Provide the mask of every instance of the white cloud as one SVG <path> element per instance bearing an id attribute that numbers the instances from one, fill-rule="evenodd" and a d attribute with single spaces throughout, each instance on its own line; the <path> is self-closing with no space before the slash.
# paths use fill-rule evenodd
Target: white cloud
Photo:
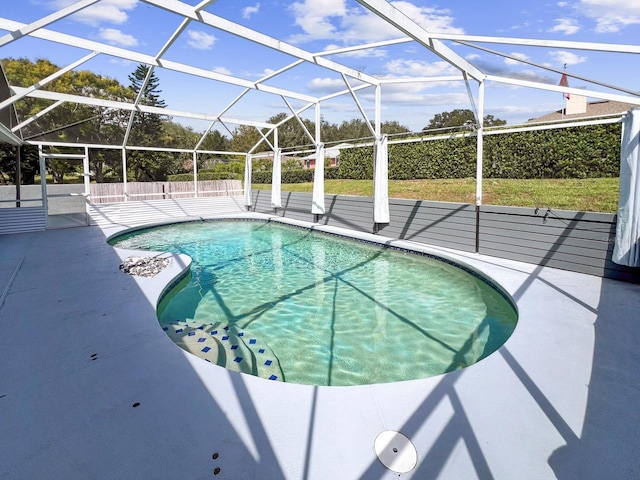
<path id="1" fill-rule="evenodd" d="M 410 106 L 427 105 L 431 106 L 436 105 L 454 105 L 469 104 L 469 96 L 465 93 L 423 93 L 397 92 L 389 95 L 384 94 L 384 101 L 385 105 L 412 105 Z"/>
<path id="2" fill-rule="evenodd" d="M 187 33 L 189 40 L 187 41 L 188 45 L 196 49 L 201 50 L 208 50 L 212 48 L 216 40 L 215 36 L 206 33 L 201 31 L 192 30 L 188 30 Z"/>
<path id="3" fill-rule="evenodd" d="M 464 33 L 464 29 L 453 26 L 454 18 L 449 15 L 450 11 L 445 9 L 439 9 L 427 7 L 419 7 L 407 1 L 396 1 L 391 3 L 409 18 L 430 32 L 435 33 L 455 33 L 460 34 Z"/>
<path id="4" fill-rule="evenodd" d="M 101 28 L 98 35 L 100 39 L 104 40 L 109 43 L 113 45 L 117 45 L 127 47 L 132 47 L 138 45 L 138 40 L 133 36 L 129 34 L 125 34 L 120 31 L 121 30 L 109 28 Z"/>
<path id="5" fill-rule="evenodd" d="M 309 82 L 307 84 L 307 89 L 311 92 L 318 94 L 329 94 L 337 92 L 343 90 L 347 88 L 343 80 L 342 79 L 320 78 L 314 78 Z"/>
<path id="6" fill-rule="evenodd" d="M 466 60 L 471 61 L 481 58 L 482 57 L 478 54 L 472 53 L 474 54 L 469 54 L 464 57 Z"/>
<path id="7" fill-rule="evenodd" d="M 515 52 L 514 52 L 510 54 L 512 55 L 510 56 L 523 60 L 529 60 L 528 56 L 524 54 Z M 516 60 L 511 59 L 509 58 L 505 58 L 504 62 L 508 65 L 522 65 L 522 63 Z"/>
<path id="8" fill-rule="evenodd" d="M 74 14 L 70 17 L 77 21 L 94 26 L 104 23 L 121 24 L 125 23 L 128 19 L 127 11 L 134 9 L 138 3 L 138 0 L 103 0 L 103 1 L 88 7 Z M 77 0 L 54 0 L 48 3 L 51 8 L 57 10 L 68 6 L 77 2 Z"/>
<path id="9" fill-rule="evenodd" d="M 329 19 L 332 17 L 341 17 L 346 15 L 346 11 L 345 0 L 306 0 L 303 2 L 294 2 L 289 8 L 295 18 L 295 24 L 302 28 L 305 34 L 296 36 L 296 41 L 301 41 L 315 39 L 326 39 L 333 38 L 336 32 L 336 29 Z"/>
<path id="10" fill-rule="evenodd" d="M 231 75 L 231 71 L 225 67 L 221 66 L 217 66 L 213 68 L 212 67 L 212 71 L 216 73 L 218 73 L 226 75 Z"/>
<path id="11" fill-rule="evenodd" d="M 548 31 L 553 32 L 558 32 L 563 33 L 566 35 L 570 35 L 576 33 L 580 30 L 580 26 L 577 21 L 578 20 L 566 18 L 555 19 L 556 25 Z"/>
<path id="12" fill-rule="evenodd" d="M 620 31 L 624 27 L 635 24 L 640 24 L 640 2 L 637 0 L 581 0 L 575 9 L 582 14 L 596 21 L 596 26 L 595 31 L 599 33 L 612 33 Z"/>
<path id="13" fill-rule="evenodd" d="M 445 75 L 456 75 L 460 72 L 446 61 L 438 61 L 430 63 L 418 60 L 413 60 L 397 59 L 389 61 L 385 66 L 389 73 L 399 76 L 407 75 L 405 76 L 425 77 Z"/>
<path id="14" fill-rule="evenodd" d="M 573 65 L 585 62 L 587 59 L 587 57 L 578 55 L 571 52 L 563 51 L 553 51 L 548 54 L 554 59 L 554 63 L 562 65 L 562 64 Z"/>
<path id="15" fill-rule="evenodd" d="M 344 45 L 366 42 L 370 42 L 402 37 L 404 34 L 369 11 L 359 7 L 347 8 L 344 0 L 306 0 L 302 2 L 296 2 L 291 5 L 290 10 L 295 18 L 295 24 L 301 28 L 303 33 L 292 36 L 290 40 L 295 43 L 299 43 L 314 40 L 332 40 L 341 39 Z M 465 33 L 462 29 L 453 26 L 454 18 L 450 16 L 448 10 L 417 6 L 407 1 L 403 0 L 392 2 L 393 6 L 430 32 L 447 33 Z"/>
<path id="16" fill-rule="evenodd" d="M 242 17 L 246 19 L 250 18 L 253 15 L 259 13 L 260 3 L 256 3 L 256 5 L 254 6 L 245 7 L 242 12 Z"/>

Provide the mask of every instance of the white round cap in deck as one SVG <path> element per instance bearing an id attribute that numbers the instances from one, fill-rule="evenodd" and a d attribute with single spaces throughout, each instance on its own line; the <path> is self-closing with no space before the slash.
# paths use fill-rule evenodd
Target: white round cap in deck
<path id="1" fill-rule="evenodd" d="M 377 457 L 385 467 L 397 473 L 406 473 L 414 469 L 417 463 L 417 450 L 410 440 L 400 432 L 392 431 L 383 431 L 375 438 L 374 447 Z"/>

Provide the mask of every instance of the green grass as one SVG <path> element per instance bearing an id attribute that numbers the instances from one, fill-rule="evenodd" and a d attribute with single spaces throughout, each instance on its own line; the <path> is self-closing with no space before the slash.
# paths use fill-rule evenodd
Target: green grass
<path id="1" fill-rule="evenodd" d="M 550 208 L 582 211 L 605 212 L 617 212 L 619 185 L 619 178 L 595 178 L 591 179 L 547 179 L 541 180 L 483 179 L 483 204 L 491 205 Z M 389 197 L 398 198 L 467 203 L 475 203 L 475 179 L 447 179 L 443 180 L 411 180 L 405 181 L 389 180 Z M 325 180 L 325 194 L 373 196 L 373 182 L 369 180 Z M 282 191 L 312 193 L 313 183 L 283 184 Z M 270 189 L 270 185 L 254 185 L 254 189 Z"/>

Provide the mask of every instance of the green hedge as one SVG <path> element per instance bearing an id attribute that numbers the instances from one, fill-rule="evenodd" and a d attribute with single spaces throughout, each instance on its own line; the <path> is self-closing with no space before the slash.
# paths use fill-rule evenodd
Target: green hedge
<path id="1" fill-rule="evenodd" d="M 570 128 L 558 130 L 535 131 L 493 136 L 486 138 L 483 171 L 484 176 L 498 178 L 581 178 L 616 177 L 619 173 L 621 128 L 619 124 L 609 124 Z"/>
<path id="2" fill-rule="evenodd" d="M 309 169 L 301 170 L 294 170 L 282 171 L 281 176 L 281 181 L 283 184 L 302 183 L 308 183 L 313 182 L 313 179 L 315 170 Z M 272 172 L 268 171 L 254 171 L 252 174 L 252 183 L 259 184 L 271 184 L 272 180 Z M 325 175 L 324 176 L 325 179 L 333 179 L 340 178 L 338 175 L 338 167 L 329 167 L 324 170 Z"/>
<path id="3" fill-rule="evenodd" d="M 619 174 L 620 134 L 620 124 L 610 124 L 551 130 L 484 136 L 484 151 L 483 174 L 486 178 L 581 178 L 614 177 Z M 459 178 L 474 177 L 476 168 L 476 137 L 469 137 L 389 145 L 389 178 L 396 180 L 442 178 Z M 339 178 L 358 179 L 373 179 L 373 147 L 362 147 L 342 150 L 340 155 Z"/>
<path id="4" fill-rule="evenodd" d="M 583 178 L 614 177 L 619 174 L 620 124 L 610 124 L 567 128 L 560 130 L 548 130 L 484 136 L 484 151 L 483 174 L 484 178 L 514 178 L 525 179 L 548 178 Z M 476 167 L 476 137 L 468 137 L 389 145 L 389 178 L 395 180 L 475 177 Z M 341 150 L 339 167 L 325 167 L 325 179 L 373 179 L 373 146 Z M 282 170 L 282 183 L 307 183 L 313 181 L 314 170 Z M 203 171 L 198 174 L 199 180 L 242 179 L 242 173 L 211 171 Z M 258 184 L 271 184 L 271 171 L 253 171 L 252 182 Z M 169 181 L 193 181 L 193 174 L 169 175 Z"/>

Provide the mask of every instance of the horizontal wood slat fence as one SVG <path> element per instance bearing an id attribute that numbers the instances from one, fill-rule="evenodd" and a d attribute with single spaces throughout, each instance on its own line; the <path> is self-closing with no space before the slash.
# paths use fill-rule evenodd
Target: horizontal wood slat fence
<path id="1" fill-rule="evenodd" d="M 487 255 L 636 283 L 640 283 L 640 269 L 617 265 L 611 260 L 615 238 L 616 218 L 615 214 L 513 207 L 481 206 L 477 213 L 475 205 L 398 199 L 389 199 L 390 223 L 380 230 L 381 235 L 469 252 L 476 252 Z M 326 214 L 318 219 L 321 224 L 368 232 L 373 232 L 373 197 L 325 195 Z M 282 192 L 282 208 L 275 212 L 270 203 L 271 191 L 252 191 L 253 211 L 313 222 L 311 211 L 311 193 Z"/>

